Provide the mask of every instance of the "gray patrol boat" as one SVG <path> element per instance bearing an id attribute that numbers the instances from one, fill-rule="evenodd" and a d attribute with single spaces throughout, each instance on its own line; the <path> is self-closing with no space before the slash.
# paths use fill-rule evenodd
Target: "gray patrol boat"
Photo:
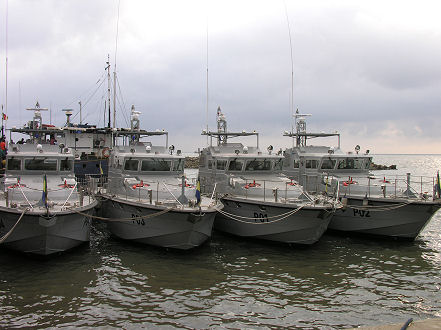
<path id="1" fill-rule="evenodd" d="M 433 215 L 441 206 L 439 194 L 435 189 L 435 179 L 427 177 L 412 178 L 409 172 L 406 176 L 377 175 L 369 170 L 373 159 L 368 150 L 364 153 L 360 153 L 360 146 L 356 146 L 354 152 L 343 152 L 340 147 L 340 133 L 314 133 L 306 131 L 306 118 L 310 114 L 301 114 L 297 111 L 294 116 L 296 131 L 283 133 L 284 135 L 293 138 L 293 147 L 284 150 L 283 172 L 292 179 L 297 180 L 309 191 L 320 191 L 332 196 L 338 197 L 345 207 L 335 213 L 327 228 L 344 232 L 366 234 L 408 239 L 415 239 L 428 223 Z M 307 140 L 315 138 L 324 138 L 327 137 L 338 137 L 338 146 L 307 145 Z"/>
<path id="2" fill-rule="evenodd" d="M 276 154 L 272 153 L 273 147 L 268 147 L 268 152 L 264 153 L 259 149 L 259 136 L 257 132 L 227 132 L 227 125 L 225 117 L 218 107 L 217 116 L 218 132 L 203 131 L 202 134 L 211 137 L 210 146 L 203 149 L 200 155 L 199 175 L 202 187 L 208 192 L 215 190 L 222 195 L 221 200 L 224 205 L 224 209 L 220 210 L 215 220 L 215 229 L 231 234 L 239 236 L 286 243 L 305 244 L 312 244 L 318 241 L 327 228 L 332 215 L 339 206 L 337 201 L 322 195 L 313 196 L 304 191 L 300 185 L 282 174 L 282 167 L 283 157 L 280 153 Z M 241 143 L 232 143 L 228 140 L 235 137 L 246 137 L 255 136 L 257 140 L 256 146 L 245 146 Z M 213 138 L 217 139 L 217 145 L 213 145 Z"/>
<path id="3" fill-rule="evenodd" d="M 79 185 L 75 178 L 74 171 L 74 156 L 71 149 L 53 145 L 37 143 L 33 144 L 10 144 L 6 162 L 6 170 L 4 178 L 4 193 L 0 198 L 0 244 L 12 249 L 27 253 L 41 255 L 47 255 L 68 250 L 90 240 L 90 215 L 93 215 L 97 202 L 88 191 L 87 187 Z"/>
<path id="4" fill-rule="evenodd" d="M 213 194 L 209 197 L 200 195 L 200 191 L 197 181 L 189 182 L 184 175 L 184 165 L 185 159 L 180 150 L 175 151 L 173 146 L 168 146 L 168 133 L 164 131 L 149 132 L 139 128 L 138 113 L 132 107 L 132 129 L 116 133 L 122 145 L 116 146 L 111 155 L 109 165 L 108 189 L 104 195 L 106 202 L 104 209 L 104 215 L 109 218 L 108 227 L 113 235 L 126 240 L 163 247 L 179 249 L 189 249 L 199 246 L 211 237 L 214 220 L 217 210 L 222 208 L 222 204 L 214 198 Z M 166 145 L 154 145 L 150 142 L 141 142 L 142 137 L 166 136 Z"/>

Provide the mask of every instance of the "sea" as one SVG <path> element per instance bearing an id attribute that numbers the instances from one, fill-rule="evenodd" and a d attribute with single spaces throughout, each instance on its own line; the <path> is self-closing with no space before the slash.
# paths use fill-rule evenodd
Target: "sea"
<path id="1" fill-rule="evenodd" d="M 283 328 L 316 329 L 338 329 L 406 322 L 410 318 L 417 320 L 441 316 L 441 211 L 438 211 L 416 240 L 412 242 L 325 233 L 319 242 L 311 246 L 284 245 L 252 240 L 247 240 L 214 232 L 212 238 L 202 246 L 190 251 L 178 251 L 128 243 L 112 237 L 103 222 L 93 222 L 90 243 L 72 251 L 44 259 L 27 256 L 0 248 L 0 328 L 113 328 L 208 329 L 279 329 Z M 374 163 L 397 166 L 397 170 L 383 171 L 376 174 L 387 176 L 412 173 L 412 178 L 419 176 L 434 176 L 441 167 L 441 155 L 374 155 Z"/>

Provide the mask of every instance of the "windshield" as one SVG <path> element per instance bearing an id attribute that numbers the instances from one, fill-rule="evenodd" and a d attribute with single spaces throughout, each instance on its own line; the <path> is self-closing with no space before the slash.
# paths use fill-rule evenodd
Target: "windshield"
<path id="1" fill-rule="evenodd" d="M 258 159 L 254 160 L 247 161 L 245 171 L 264 171 L 271 170 L 271 161 L 266 159 L 256 160 Z"/>
<path id="2" fill-rule="evenodd" d="M 313 169 L 317 168 L 318 162 L 318 160 L 312 159 L 307 159 L 306 162 L 306 168 L 313 168 Z"/>
<path id="3" fill-rule="evenodd" d="M 338 169 L 366 169 L 366 165 L 364 159 L 360 158 L 345 158 L 338 161 Z"/>
<path id="4" fill-rule="evenodd" d="M 325 159 L 322 161 L 321 168 L 322 169 L 334 169 L 336 162 L 336 160 L 334 159 Z"/>
<path id="5" fill-rule="evenodd" d="M 7 162 L 7 169 L 10 170 L 20 170 L 21 168 L 21 161 L 20 159 L 16 159 L 10 158 Z"/>
<path id="6" fill-rule="evenodd" d="M 138 160 L 130 159 L 125 161 L 124 170 L 133 171 L 138 171 L 138 166 L 139 162 Z"/>
<path id="7" fill-rule="evenodd" d="M 57 169 L 57 160 L 55 159 L 25 159 L 25 170 L 36 171 L 56 171 Z"/>
<path id="8" fill-rule="evenodd" d="M 235 159 L 230 161 L 228 169 L 230 171 L 241 171 L 243 167 L 243 162 L 244 161 Z"/>
<path id="9" fill-rule="evenodd" d="M 275 162 L 274 169 L 277 170 L 282 170 L 283 163 L 283 159 L 276 159 Z"/>
<path id="10" fill-rule="evenodd" d="M 65 160 L 60 160 L 60 171 L 72 171 L 73 167 L 73 160 L 63 159 Z"/>
<path id="11" fill-rule="evenodd" d="M 143 159 L 141 167 L 141 171 L 170 171 L 172 162 L 170 159 L 156 158 L 152 159 L 144 160 Z"/>
<path id="12" fill-rule="evenodd" d="M 184 161 L 186 160 L 182 159 L 175 159 L 173 165 L 173 171 L 183 171 L 184 167 Z"/>
<path id="13" fill-rule="evenodd" d="M 216 167 L 218 170 L 225 170 L 227 161 L 225 160 L 217 160 L 216 163 L 217 164 Z"/>

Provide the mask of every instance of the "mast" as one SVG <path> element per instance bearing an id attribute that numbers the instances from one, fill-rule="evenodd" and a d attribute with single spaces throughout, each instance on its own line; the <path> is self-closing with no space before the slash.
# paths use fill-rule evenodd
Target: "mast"
<path id="1" fill-rule="evenodd" d="M 221 111 L 220 105 L 217 110 L 217 129 L 218 133 L 227 133 L 227 124 L 226 119 L 224 115 Z M 218 145 L 225 144 L 227 143 L 227 134 L 223 135 L 218 135 Z"/>
<path id="2" fill-rule="evenodd" d="M 294 113 L 294 117 L 296 128 L 296 147 L 305 146 L 306 146 L 306 142 L 307 138 L 306 133 L 306 122 L 305 117 L 307 116 L 311 116 L 311 114 L 300 114 L 298 109 L 297 108 L 295 115 Z"/>
<path id="3" fill-rule="evenodd" d="M 108 80 L 108 128 L 111 128 L 111 89 L 110 68 L 110 63 L 109 54 L 108 57 L 108 61 L 106 62 L 107 66 L 106 68 L 107 72 Z"/>
<path id="4" fill-rule="evenodd" d="M 81 101 L 77 102 L 79 103 L 80 111 L 79 109 L 80 119 L 80 124 L 82 124 L 82 102 Z"/>
<path id="5" fill-rule="evenodd" d="M 5 40 L 5 52 L 6 56 L 5 61 L 5 80 L 6 78 L 5 85 L 5 114 L 7 119 L 8 109 L 8 0 L 6 2 L 6 17 L 5 24 L 6 22 L 5 33 L 6 33 Z M 2 110 L 2 137 L 5 137 L 3 129 L 4 128 L 6 132 L 6 124 L 7 120 L 6 119 L 3 126 L 3 122 L 4 116 Z"/>

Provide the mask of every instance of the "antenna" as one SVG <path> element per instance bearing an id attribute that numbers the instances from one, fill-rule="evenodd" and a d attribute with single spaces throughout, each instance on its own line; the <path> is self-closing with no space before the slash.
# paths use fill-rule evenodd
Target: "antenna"
<path id="1" fill-rule="evenodd" d="M 62 111 L 64 111 L 67 118 L 66 121 L 66 127 L 69 127 L 70 125 L 70 117 L 72 116 L 73 110 L 74 109 L 62 109 Z"/>
<path id="2" fill-rule="evenodd" d="M 110 57 L 108 53 L 108 59 L 106 63 L 107 64 L 106 68 L 108 77 L 108 128 L 112 127 L 111 126 L 110 117 L 111 119 L 111 92 L 110 83 L 111 85 L 110 78 Z"/>
<path id="3" fill-rule="evenodd" d="M 113 71 L 114 77 L 114 83 L 113 104 L 113 128 L 115 128 L 116 122 L 116 77 L 117 57 L 118 42 L 119 24 L 119 14 L 120 4 L 120 0 L 118 2 L 118 11 L 117 20 L 116 37 L 115 46 L 114 73 Z"/>
<path id="4" fill-rule="evenodd" d="M 5 30 L 6 35 L 5 40 L 5 55 L 6 53 L 5 62 L 5 112 L 7 118 L 8 108 L 8 0 L 6 0 L 6 16 L 5 25 L 6 23 Z M 4 128 L 6 132 L 6 125 L 7 121 L 6 120 L 4 124 L 5 128 L 2 124 L 2 130 Z M 2 132 L 2 137 L 4 136 L 3 131 Z M 2 112 L 2 118 L 4 117 Z"/>
<path id="5" fill-rule="evenodd" d="M 208 50 L 209 52 L 208 39 L 208 11 L 207 9 L 207 13 L 206 32 L 206 130 L 208 133 L 209 104 L 209 71 L 208 67 L 209 61 L 209 55 Z M 208 145 L 208 134 L 207 136 L 207 147 Z M 208 5 L 207 8 L 208 10 Z"/>
<path id="6" fill-rule="evenodd" d="M 293 90 L 293 78 L 294 74 L 293 65 L 293 56 L 292 41 L 290 24 L 287 7 L 286 2 L 285 0 L 284 1 L 284 5 L 287 22 L 288 32 L 289 36 L 290 48 L 291 70 L 291 87 L 290 104 L 292 116 L 294 116 L 294 109 Z M 294 124 L 292 121 L 292 133 L 294 130 Z"/>
<path id="7" fill-rule="evenodd" d="M 32 129 L 38 129 L 42 127 L 42 122 L 41 111 L 48 111 L 48 109 L 46 108 L 41 108 L 38 101 L 37 100 L 35 107 L 36 108 L 28 108 L 25 110 L 34 111 L 34 116 L 32 124 Z"/>

